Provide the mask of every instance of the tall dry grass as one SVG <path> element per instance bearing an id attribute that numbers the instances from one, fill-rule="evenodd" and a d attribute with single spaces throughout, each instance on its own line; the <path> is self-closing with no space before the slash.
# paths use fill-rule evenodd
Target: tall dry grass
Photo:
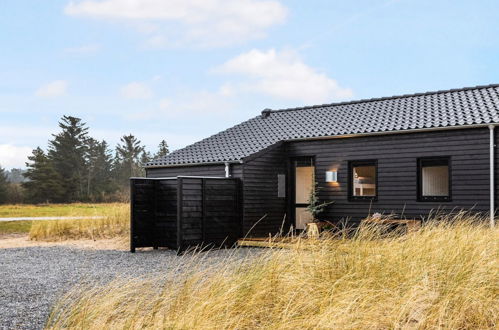
<path id="1" fill-rule="evenodd" d="M 415 233 L 401 236 L 379 236 L 374 229 L 364 229 L 351 238 L 342 237 L 326 240 L 317 240 L 312 248 L 302 249 L 299 239 L 292 250 L 266 250 L 241 262 L 236 257 L 242 251 L 233 250 L 234 256 L 209 266 L 200 261 L 205 255 L 184 256 L 184 262 L 191 262 L 182 275 L 175 275 L 177 270 L 148 279 L 144 278 L 131 280 L 119 279 L 104 286 L 76 288 L 55 306 L 47 326 L 54 329 L 64 328 L 193 329 L 425 329 L 433 328 L 452 329 L 491 329 L 499 327 L 498 246 L 499 231 L 469 221 L 451 224 L 432 224 Z"/>
<path id="2" fill-rule="evenodd" d="M 33 221 L 29 234 L 30 240 L 51 241 L 57 241 L 75 239 L 96 239 L 122 237 L 126 237 L 129 233 L 130 212 L 129 205 L 116 203 L 117 204 L 107 204 L 106 207 L 96 208 L 93 213 L 87 211 L 85 216 L 89 215 L 90 219 L 72 220 Z M 76 209 L 75 213 L 69 213 L 68 216 L 76 216 L 80 215 Z M 104 218 L 92 219 L 91 217 L 100 217 Z"/>

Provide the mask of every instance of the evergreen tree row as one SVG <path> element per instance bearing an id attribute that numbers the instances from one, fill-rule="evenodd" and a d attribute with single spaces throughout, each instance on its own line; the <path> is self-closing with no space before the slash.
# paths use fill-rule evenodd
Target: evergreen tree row
<path id="1" fill-rule="evenodd" d="M 34 203 L 63 203 L 81 201 L 111 201 L 127 199 L 130 177 L 144 175 L 143 165 L 153 158 L 164 156 L 170 152 L 166 140 L 160 143 L 158 152 L 153 155 L 146 151 L 140 140 L 131 134 L 123 136 L 115 149 L 111 150 L 106 141 L 99 141 L 89 136 L 88 127 L 80 118 L 69 116 L 63 116 L 59 123 L 60 132 L 51 136 L 46 152 L 39 147 L 34 150 L 26 163 L 27 169 L 23 174 L 26 179 L 21 185 L 24 189 L 24 201 Z M 8 186 L 7 177 L 4 170 L 0 167 L 0 203 L 8 201 Z"/>

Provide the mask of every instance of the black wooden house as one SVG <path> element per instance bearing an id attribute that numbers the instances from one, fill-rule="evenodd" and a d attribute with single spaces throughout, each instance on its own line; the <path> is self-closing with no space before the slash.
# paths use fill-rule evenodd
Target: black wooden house
<path id="1" fill-rule="evenodd" d="M 335 222 L 344 220 L 355 222 L 375 212 L 396 214 L 404 218 L 425 218 L 433 211 L 470 210 L 494 215 L 498 197 L 494 176 L 497 170 L 494 164 L 498 156 L 495 151 L 496 139 L 493 128 L 499 123 L 499 84 L 475 87 L 277 110 L 264 109 L 258 116 L 147 164 L 147 179 L 187 177 L 222 178 L 239 179 L 237 219 L 232 220 L 240 224 L 238 235 L 266 236 L 291 227 L 301 229 L 310 221 L 310 215 L 305 209 L 310 191 L 316 181 L 318 197 L 323 201 L 334 201 L 320 217 Z"/>

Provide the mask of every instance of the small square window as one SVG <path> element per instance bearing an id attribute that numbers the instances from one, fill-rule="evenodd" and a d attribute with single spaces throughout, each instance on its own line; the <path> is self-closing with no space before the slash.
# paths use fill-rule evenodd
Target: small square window
<path id="1" fill-rule="evenodd" d="M 377 160 L 368 160 L 366 161 L 351 161 L 349 164 L 349 198 L 355 200 L 376 200 L 377 196 Z"/>
<path id="2" fill-rule="evenodd" d="M 418 201 L 451 201 L 451 186 L 450 163 L 450 157 L 438 157 L 436 158 L 420 158 L 418 161 Z"/>

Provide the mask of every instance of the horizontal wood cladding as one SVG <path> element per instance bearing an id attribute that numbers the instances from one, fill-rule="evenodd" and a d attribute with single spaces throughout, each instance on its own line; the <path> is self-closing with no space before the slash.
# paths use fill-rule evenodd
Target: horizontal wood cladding
<path id="1" fill-rule="evenodd" d="M 208 165 L 186 166 L 171 167 L 157 168 L 150 168 L 146 169 L 146 176 L 149 178 L 174 177 L 181 176 L 197 176 L 220 177 L 225 177 L 225 165 L 219 164 L 214 165 Z M 230 164 L 230 171 L 231 177 L 238 178 L 242 178 L 242 165 L 238 164 Z"/>
<path id="2" fill-rule="evenodd" d="M 180 250 L 199 245 L 218 247 L 223 245 L 230 246 L 236 242 L 241 236 L 241 222 L 240 179 L 234 178 L 218 178 L 181 177 L 173 179 L 163 179 L 135 178 L 131 180 L 131 251 L 138 247 L 167 247 Z"/>
<path id="3" fill-rule="evenodd" d="M 160 180 L 132 179 L 131 182 L 131 250 L 133 251 L 138 247 L 163 247 L 176 248 L 177 244 L 177 185 L 176 180 Z"/>
<path id="4" fill-rule="evenodd" d="M 287 174 L 287 158 L 284 145 L 280 144 L 272 148 L 268 149 L 243 164 L 243 231 L 244 235 L 253 236 L 265 236 L 270 233 L 274 234 L 279 231 L 285 218 L 286 208 L 286 199 L 278 197 L 277 193 L 278 181 L 278 174 Z"/>
<path id="5" fill-rule="evenodd" d="M 499 129 L 495 127 L 494 143 L 495 141 L 494 156 L 494 161 L 495 165 L 494 170 L 494 176 L 495 180 L 494 180 L 495 202 L 495 207 L 496 209 L 497 210 L 499 206 L 499 150 L 497 146 L 499 145 Z M 487 172 L 489 168 L 487 164 Z M 496 216 L 498 212 L 496 211 Z"/>
<path id="6" fill-rule="evenodd" d="M 202 245 L 209 245 L 217 247 L 221 245 L 231 245 L 241 237 L 240 197 L 240 187 L 239 180 L 235 179 L 184 178 L 178 178 L 179 203 L 178 216 L 179 231 L 178 236 L 179 243 L 181 249 L 191 246 Z"/>
<path id="7" fill-rule="evenodd" d="M 358 220 L 373 212 L 391 213 L 406 217 L 426 217 L 430 212 L 466 209 L 485 213 L 489 211 L 489 129 L 470 129 L 414 133 L 392 135 L 291 142 L 286 145 L 288 157 L 307 156 L 315 156 L 316 168 L 316 179 L 320 188 L 318 195 L 321 200 L 334 202 L 322 216 L 324 219 L 335 220 L 349 219 Z M 452 200 L 448 202 L 417 202 L 417 158 L 430 156 L 450 156 L 451 163 Z M 369 159 L 378 161 L 378 201 L 348 201 L 348 161 Z M 325 183 L 325 172 L 329 170 L 336 170 L 338 174 L 338 183 Z"/>

